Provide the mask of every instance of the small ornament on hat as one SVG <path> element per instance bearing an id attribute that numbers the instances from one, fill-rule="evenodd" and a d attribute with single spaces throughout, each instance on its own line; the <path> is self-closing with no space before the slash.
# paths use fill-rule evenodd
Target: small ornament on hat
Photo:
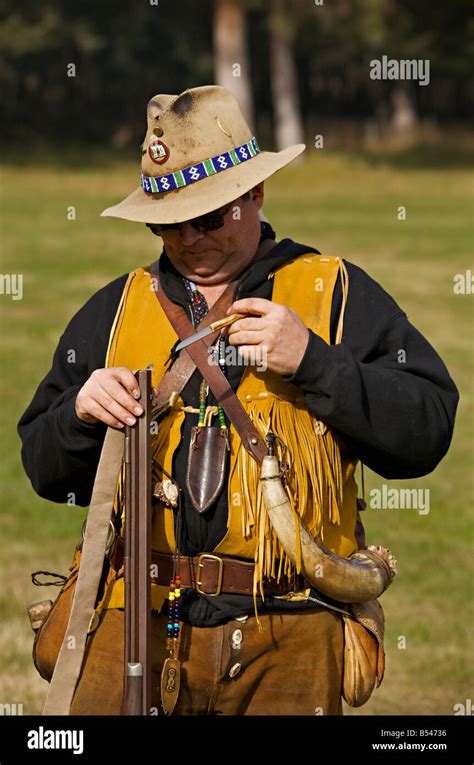
<path id="1" fill-rule="evenodd" d="M 170 151 L 168 146 L 161 140 L 155 140 L 150 143 L 148 150 L 148 153 L 152 161 L 157 164 L 162 164 L 167 161 L 170 155 Z"/>
<path id="2" fill-rule="evenodd" d="M 222 132 L 230 138 L 232 138 L 232 134 L 222 121 L 221 121 L 219 117 L 215 118 L 219 127 Z"/>

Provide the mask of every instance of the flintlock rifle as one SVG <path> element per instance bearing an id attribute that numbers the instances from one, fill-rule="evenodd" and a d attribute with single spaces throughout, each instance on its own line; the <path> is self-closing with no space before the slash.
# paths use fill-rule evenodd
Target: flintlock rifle
<path id="1" fill-rule="evenodd" d="M 149 715 L 151 703 L 151 676 L 150 657 L 151 635 L 151 517 L 152 509 L 150 428 L 153 397 L 151 368 L 135 372 L 140 394 L 139 401 L 144 410 L 133 426 L 125 426 L 125 550 L 124 555 L 125 657 L 124 688 L 121 715 Z"/>

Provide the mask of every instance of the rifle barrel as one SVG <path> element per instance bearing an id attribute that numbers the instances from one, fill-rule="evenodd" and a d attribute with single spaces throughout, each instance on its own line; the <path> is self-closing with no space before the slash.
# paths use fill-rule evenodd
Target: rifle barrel
<path id="1" fill-rule="evenodd" d="M 151 458 L 150 435 L 152 392 L 151 369 L 135 372 L 141 395 L 139 400 L 144 411 L 133 426 L 127 426 L 125 436 L 125 552 L 124 557 L 125 655 L 124 692 L 122 704 L 122 715 L 150 715 L 151 694 L 150 653 L 151 631 L 151 582 L 150 578 L 151 556 Z"/>

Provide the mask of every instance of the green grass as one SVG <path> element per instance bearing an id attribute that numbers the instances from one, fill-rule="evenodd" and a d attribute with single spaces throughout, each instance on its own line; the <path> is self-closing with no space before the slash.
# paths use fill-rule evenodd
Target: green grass
<path id="1" fill-rule="evenodd" d="M 383 599 L 386 616 L 387 677 L 366 706 L 350 714 L 453 714 L 453 705 L 472 697 L 469 637 L 472 626 L 472 421 L 473 376 L 472 359 L 472 295 L 453 295 L 453 276 L 472 267 L 472 198 L 471 177 L 455 155 L 439 147 L 436 155 L 422 151 L 378 154 L 316 151 L 306 164 L 287 169 L 267 182 L 265 212 L 281 239 L 286 236 L 319 248 L 323 253 L 342 256 L 366 269 L 399 302 L 411 320 L 441 354 L 462 394 L 451 452 L 432 475 L 417 480 L 391 482 L 392 486 L 430 489 L 431 512 L 423 517 L 412 510 L 367 510 L 364 519 L 369 541 L 388 545 L 398 557 L 400 574 Z M 30 656 L 33 637 L 24 610 L 29 603 L 56 595 L 31 586 L 29 573 L 38 568 L 65 572 L 79 536 L 85 510 L 46 502 L 35 495 L 22 468 L 16 424 L 48 369 L 60 335 L 69 320 L 91 294 L 113 278 L 157 257 L 159 241 L 142 226 L 98 217 L 101 210 L 131 192 L 138 180 L 137 166 L 132 160 L 81 152 L 50 161 L 47 155 L 26 163 L 12 159 L 4 169 L 2 189 L 3 233 L 2 273 L 23 273 L 25 294 L 20 302 L 2 295 L 2 457 L 0 471 L 3 499 L 0 518 L 1 559 L 0 618 L 0 703 L 23 703 L 25 713 L 40 713 L 47 688 L 34 669 Z M 385 480 L 366 471 L 366 493 Z M 397 220 L 397 207 L 406 206 L 407 220 Z M 76 207 L 76 221 L 67 220 L 67 207 Z M 406 649 L 398 648 L 400 636 L 405 636 Z"/>

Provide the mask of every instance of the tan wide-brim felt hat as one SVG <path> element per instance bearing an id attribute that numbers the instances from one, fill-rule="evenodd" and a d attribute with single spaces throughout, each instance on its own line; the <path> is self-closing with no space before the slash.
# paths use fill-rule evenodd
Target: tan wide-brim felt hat
<path id="1" fill-rule="evenodd" d="M 152 193 L 140 186 L 121 202 L 104 210 L 100 215 L 145 223 L 177 223 L 197 217 L 226 205 L 288 164 L 304 151 L 305 144 L 293 145 L 279 152 L 260 151 L 232 93 L 220 86 L 204 86 L 187 90 L 179 95 L 155 95 L 147 106 L 147 131 L 142 147 L 142 174 L 148 187 L 151 179 L 157 178 L 159 186 L 175 185 L 173 173 L 186 170 L 185 174 L 179 173 L 180 183 L 188 179 L 189 184 L 171 190 Z M 199 163 L 212 159 L 215 169 L 225 164 L 226 168 L 207 176 Z M 232 164 L 225 153 L 230 151 L 238 164 Z M 158 179 L 163 176 L 167 176 L 166 181 Z M 192 181 L 199 173 L 199 180 Z M 221 158 L 225 154 L 227 161 Z"/>

